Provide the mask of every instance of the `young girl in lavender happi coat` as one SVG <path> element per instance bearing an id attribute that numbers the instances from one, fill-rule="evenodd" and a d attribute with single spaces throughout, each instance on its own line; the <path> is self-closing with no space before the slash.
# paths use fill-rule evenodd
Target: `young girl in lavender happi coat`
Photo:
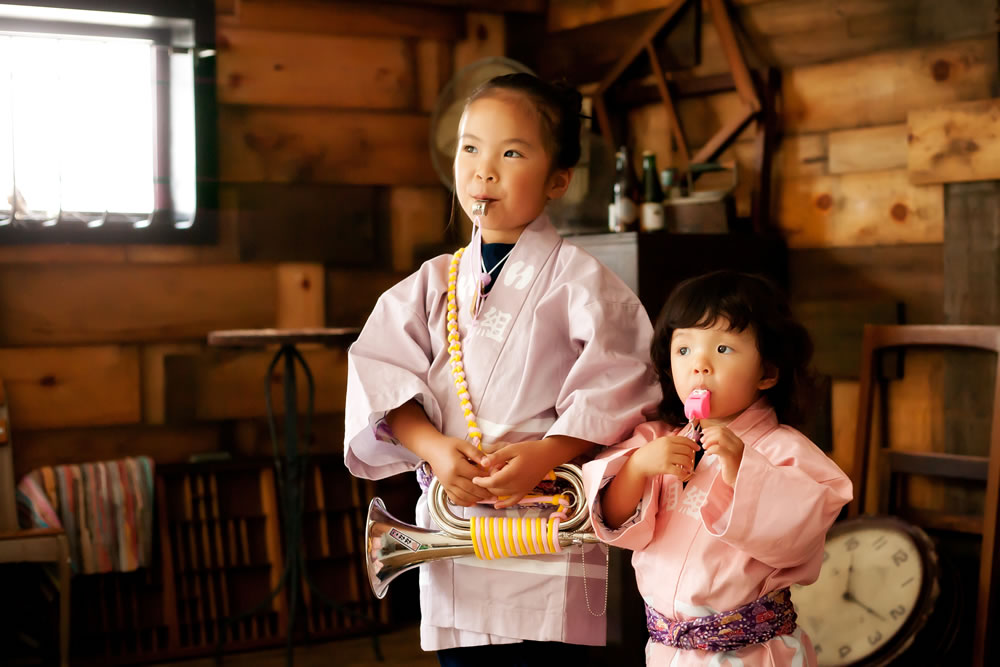
<path id="1" fill-rule="evenodd" d="M 470 246 L 432 260 L 380 297 L 358 340 L 350 348 L 345 433 L 345 462 L 352 474 L 372 480 L 415 470 L 423 491 L 416 509 L 417 524 L 437 530 L 428 512 L 427 488 L 435 475 L 460 516 L 538 516 L 539 510 L 511 507 L 555 466 L 588 454 L 595 446 L 616 444 L 653 413 L 660 394 L 648 360 L 652 327 L 642 305 L 626 285 L 590 255 L 560 237 L 545 213 L 546 203 L 565 194 L 580 154 L 580 93 L 555 87 L 525 73 L 493 78 L 470 97 L 460 123 L 454 178 L 457 201 L 475 223 Z M 592 544 L 551 555 L 481 560 L 474 558 L 432 561 L 419 567 L 422 649 L 436 652 L 442 665 L 520 665 L 585 664 L 586 646 L 605 644 L 606 546 Z"/>
<path id="2" fill-rule="evenodd" d="M 726 271 L 691 279 L 676 286 L 658 318 L 651 355 L 664 394 L 659 409 L 661 420 L 638 425 L 632 437 L 583 467 L 594 530 L 605 543 L 632 550 L 639 591 L 644 599 L 650 639 L 646 648 L 647 665 L 815 666 L 813 644 L 796 624 L 789 585 L 812 583 L 820 573 L 826 532 L 852 495 L 852 484 L 843 472 L 802 433 L 782 423 L 799 414 L 812 347 L 807 333 L 792 317 L 776 288 L 763 278 Z"/>

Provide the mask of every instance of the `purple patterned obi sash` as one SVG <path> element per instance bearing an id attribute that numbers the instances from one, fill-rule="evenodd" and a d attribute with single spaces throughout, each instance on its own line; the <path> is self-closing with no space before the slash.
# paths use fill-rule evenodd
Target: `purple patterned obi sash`
<path id="1" fill-rule="evenodd" d="M 423 492 L 427 492 L 434 477 L 433 473 L 430 469 L 430 467 L 426 462 L 422 462 L 415 470 L 418 484 Z"/>
<path id="2" fill-rule="evenodd" d="M 733 610 L 685 621 L 677 621 L 667 618 L 646 604 L 647 627 L 652 641 L 681 649 L 698 649 L 713 652 L 731 651 L 755 644 L 765 642 L 776 636 L 790 634 L 795 630 L 797 616 L 792 604 L 789 587 L 770 592 L 758 599 Z"/>

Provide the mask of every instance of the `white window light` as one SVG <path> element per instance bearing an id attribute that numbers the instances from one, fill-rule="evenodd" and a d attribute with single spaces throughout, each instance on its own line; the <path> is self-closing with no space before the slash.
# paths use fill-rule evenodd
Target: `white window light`
<path id="1" fill-rule="evenodd" d="M 191 237 L 196 210 L 195 163 L 195 66 L 210 49 L 194 49 L 194 19 L 0 4 L 0 242 L 35 242 L 91 239 L 79 233 L 96 227 L 105 230 L 93 239 L 123 240 L 122 230 L 156 227 L 153 238 L 169 241 L 205 238 L 213 224 Z M 214 133 L 210 127 L 201 142 L 210 151 Z M 206 198 L 207 210 L 215 210 L 213 189 Z M 57 232 L 38 234 L 38 230 L 65 229 L 66 233 Z"/>

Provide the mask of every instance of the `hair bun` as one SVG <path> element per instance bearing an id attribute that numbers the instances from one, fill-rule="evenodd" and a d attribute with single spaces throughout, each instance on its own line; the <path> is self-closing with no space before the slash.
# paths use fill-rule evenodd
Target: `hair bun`
<path id="1" fill-rule="evenodd" d="M 563 106 L 566 110 L 576 114 L 580 113 L 582 109 L 583 96 L 577 88 L 571 84 L 564 78 L 560 78 L 559 80 L 553 81 L 551 85 L 559 94 L 563 102 Z"/>

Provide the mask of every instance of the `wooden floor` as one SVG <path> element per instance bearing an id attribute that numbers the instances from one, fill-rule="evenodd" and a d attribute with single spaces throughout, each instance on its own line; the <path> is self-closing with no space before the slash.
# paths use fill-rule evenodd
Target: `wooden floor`
<path id="1" fill-rule="evenodd" d="M 370 637 L 353 638 L 326 643 L 298 646 L 294 648 L 294 667 L 328 667 L 333 664 L 339 667 L 389 667 L 394 666 L 435 667 L 439 664 L 434 653 L 424 653 L 419 646 L 419 626 L 413 625 L 394 632 L 381 635 L 380 643 L 385 660 L 379 663 L 375 658 Z M 220 664 L 213 657 L 167 663 L 161 663 L 159 667 L 216 667 L 221 664 L 226 667 L 283 667 L 286 663 L 286 649 L 282 648 L 242 654 L 226 655 Z"/>

